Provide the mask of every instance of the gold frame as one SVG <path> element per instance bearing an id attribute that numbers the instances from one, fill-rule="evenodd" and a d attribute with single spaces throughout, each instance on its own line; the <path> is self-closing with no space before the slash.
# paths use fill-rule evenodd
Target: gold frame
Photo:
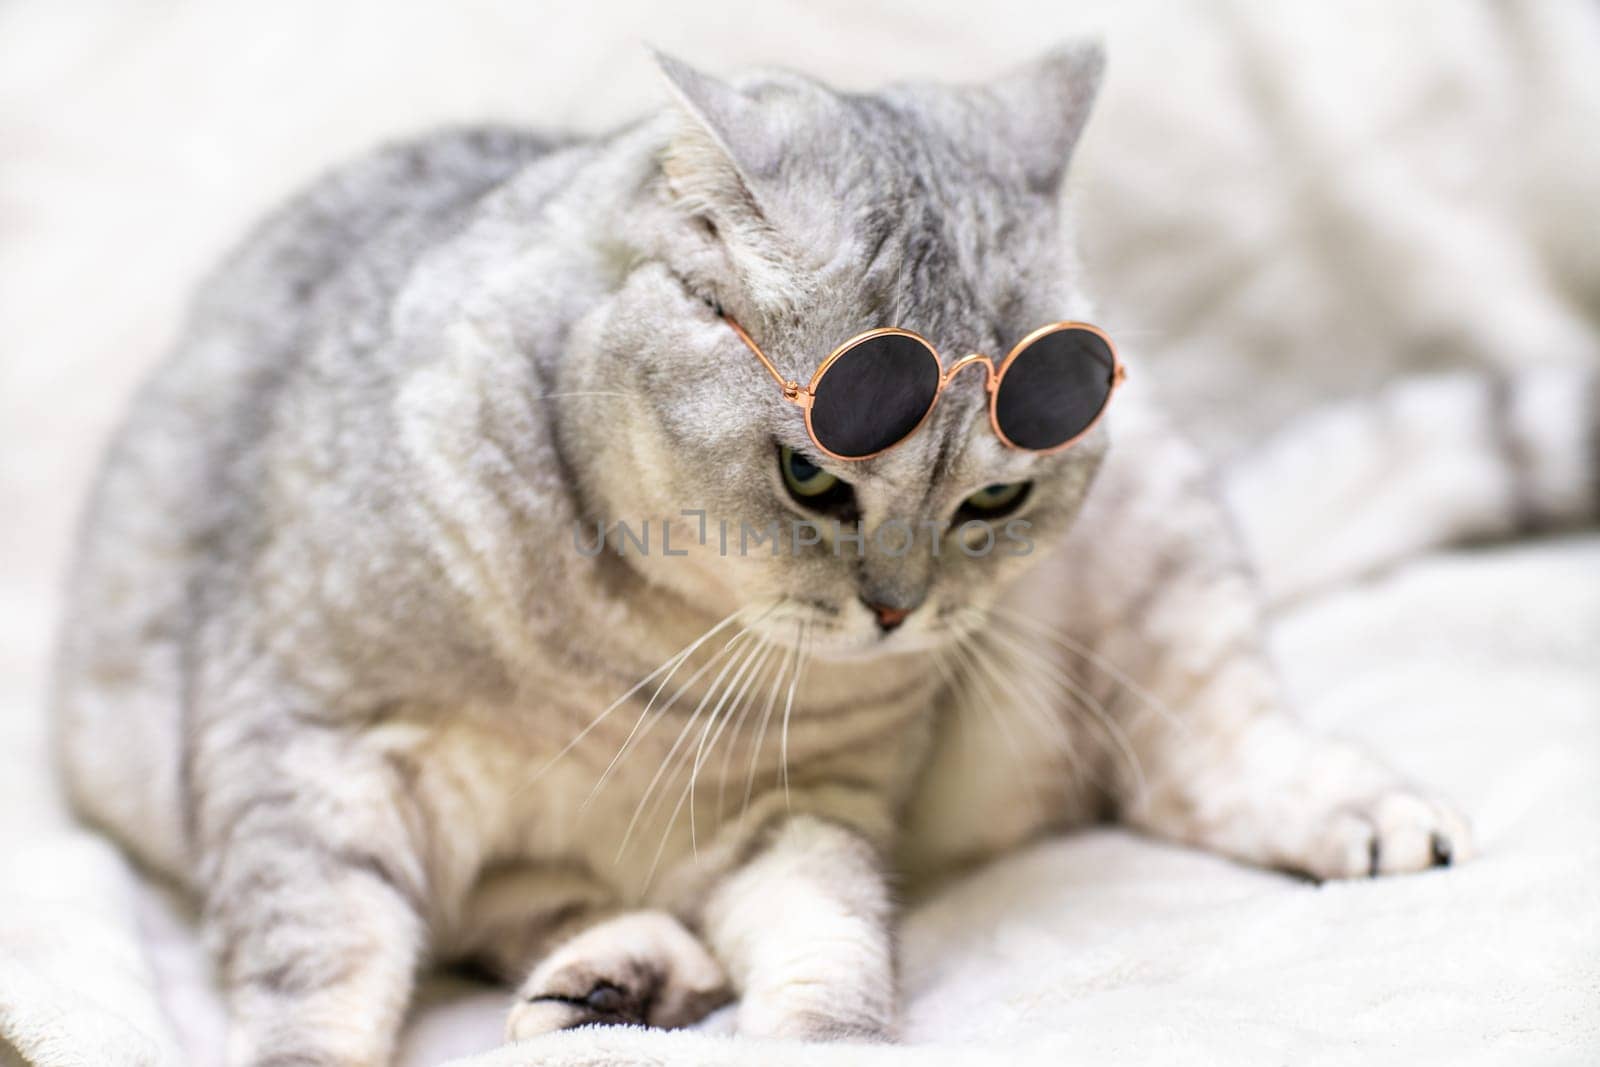
<path id="1" fill-rule="evenodd" d="M 806 387 L 791 379 L 785 379 L 749 334 L 735 320 L 724 314 L 722 318 L 780 386 L 785 400 L 803 409 L 807 432 L 814 445 L 827 456 L 845 462 L 859 462 L 879 456 L 904 442 L 924 425 L 950 381 L 969 366 L 978 365 L 984 367 L 989 421 L 993 431 L 1006 447 L 1042 455 L 1054 454 L 1070 447 L 1094 429 L 1109 407 L 1112 397 L 1126 379 L 1126 371 L 1113 341 L 1102 329 L 1087 323 L 1065 320 L 1047 324 L 1027 334 L 1012 347 L 997 368 L 990 356 L 972 352 L 955 361 L 946 372 L 936 348 L 925 338 L 913 331 L 892 327 L 877 328 L 855 335 L 838 346 L 823 360 Z M 886 334 L 907 337 L 919 343 L 934 361 L 939 374 L 939 384 L 925 414 L 910 431 L 881 450 L 862 456 L 846 456 L 831 451 L 818 439 L 812 425 L 812 410 L 818 384 L 835 361 L 863 342 Z M 1039 339 L 1064 330 L 1083 330 L 1093 333 L 1105 343 L 1112 356 L 1112 381 L 1099 411 L 1078 434 L 1048 449 L 1027 449 L 1011 440 L 999 426 L 996 408 L 999 386 L 1016 358 Z"/>

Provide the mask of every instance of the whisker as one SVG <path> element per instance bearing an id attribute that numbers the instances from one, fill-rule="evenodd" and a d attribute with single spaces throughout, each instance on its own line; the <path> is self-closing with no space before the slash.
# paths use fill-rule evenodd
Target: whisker
<path id="1" fill-rule="evenodd" d="M 991 682 L 980 673 L 979 651 L 973 637 L 963 636 L 952 646 L 965 670 L 961 677 L 963 693 L 971 703 L 981 708 L 995 724 L 1021 777 L 1031 781 L 1031 777 L 1025 774 L 1021 751 L 1006 719 L 997 708 L 996 694 Z M 981 683 L 984 692 L 980 694 L 976 689 Z"/>
<path id="2" fill-rule="evenodd" d="M 764 657 L 772 647 L 768 639 L 757 637 L 758 643 L 747 656 L 744 664 L 736 674 L 703 728 L 686 789 L 688 794 L 692 852 L 697 858 L 698 850 L 695 811 L 698 775 L 707 757 L 713 752 L 735 709 L 740 706 L 756 673 L 751 668 L 759 655 Z M 729 691 L 735 686 L 739 686 L 730 705 L 728 701 Z M 728 710 L 726 714 L 721 714 L 725 704 Z"/>
<path id="3" fill-rule="evenodd" d="M 670 836 L 671 827 L 676 823 L 679 815 L 682 811 L 687 794 L 683 793 L 666 821 L 663 831 L 641 887 L 640 893 L 646 892 L 652 883 Z"/>
<path id="4" fill-rule="evenodd" d="M 656 712 L 655 718 L 651 719 L 651 712 L 660 694 L 683 664 L 712 634 L 708 633 L 687 650 L 653 694 L 621 745 L 580 806 L 581 812 L 597 797 L 615 769 L 637 742 L 641 742 L 653 728 L 656 721 L 674 706 L 681 697 L 687 692 L 737 644 L 747 635 L 756 623 L 752 622 L 738 631 L 703 665 L 690 676 Z"/>
<path id="5" fill-rule="evenodd" d="M 736 620 L 746 609 L 739 609 L 729 614 L 699 637 L 621 695 L 601 712 L 526 781 L 514 791 L 513 797 L 530 788 L 552 767 L 563 758 L 618 707 L 637 693 L 664 671 L 671 670 L 662 682 L 663 687 L 681 663 L 707 640 Z"/>
<path id="6" fill-rule="evenodd" d="M 793 677 L 787 692 L 782 720 L 780 747 L 781 774 L 785 798 L 786 809 L 791 810 L 788 744 L 790 719 L 797 688 L 808 662 L 811 627 L 807 624 L 802 631 L 800 638 L 801 649 Z"/>
<path id="7" fill-rule="evenodd" d="M 759 655 L 763 657 L 771 641 L 756 633 L 757 644 L 745 654 L 733 676 L 723 685 L 727 669 L 716 679 L 680 735 L 679 740 L 664 758 L 662 770 L 670 770 L 671 776 L 644 814 L 645 820 L 653 820 L 665 801 L 682 768 L 689 765 L 691 750 L 686 747 L 678 754 L 678 747 L 691 731 L 703 705 L 720 689 L 720 693 L 701 730 L 699 743 L 694 753 L 694 761 L 690 781 L 684 790 L 680 792 L 679 800 L 664 827 L 664 834 L 669 836 L 687 797 L 691 812 L 691 841 L 697 855 L 697 844 L 694 820 L 694 789 L 697 775 L 703 763 L 702 754 L 705 750 L 708 735 L 714 726 L 719 737 L 728 719 L 722 713 L 726 707 L 730 716 L 737 703 L 729 704 L 729 698 L 742 679 L 746 688 L 751 682 L 745 678 Z M 655 785 L 654 781 L 640 801 L 641 807 L 648 801 Z M 778 605 L 774 605 L 761 618 L 769 617 Z M 716 741 L 715 735 L 711 740 L 713 748 Z"/>
<path id="8" fill-rule="evenodd" d="M 1071 730 L 1064 717 L 1073 711 L 1071 704 L 1063 706 L 1051 701 L 1046 693 L 1041 692 L 1040 685 L 1055 683 L 1058 694 L 1062 688 L 1061 683 L 1039 669 L 1052 670 L 1054 665 L 1039 650 L 1024 644 L 1007 644 L 1006 649 L 1012 663 L 1029 683 L 1030 704 L 1047 722 L 1046 731 L 1051 740 L 1058 740 L 1060 751 L 1068 760 L 1074 772 L 1093 782 L 1110 795 L 1113 785 L 1092 767 L 1085 764 L 1073 740 Z M 1004 634 L 992 633 L 991 638 L 1005 642 Z M 1070 690 L 1066 695 L 1070 700 L 1072 696 Z"/>
<path id="9" fill-rule="evenodd" d="M 1105 656 L 1056 627 L 1014 609 L 996 607 L 990 609 L 995 621 L 1016 631 L 1029 627 L 1036 633 L 1097 668 L 1141 701 L 1145 708 L 1159 714 L 1171 725 L 1188 734 L 1191 727 L 1166 704 Z"/>
<path id="10" fill-rule="evenodd" d="M 626 849 L 646 805 L 660 783 L 661 777 L 674 762 L 674 757 L 711 699 L 721 687 L 728 674 L 740 660 L 735 655 L 724 666 L 700 700 L 662 761 L 636 806 L 616 855 L 618 862 Z M 751 631 L 753 623 L 735 636 L 741 638 Z M 731 640 L 719 654 L 719 658 L 734 644 Z"/>
<path id="11" fill-rule="evenodd" d="M 1065 672 L 1060 666 L 1031 648 L 1028 652 L 1035 656 L 1038 664 L 1080 707 L 1089 712 L 1102 731 L 1127 762 L 1137 782 L 1137 803 L 1142 803 L 1148 791 L 1147 781 L 1141 763 L 1126 734 L 1116 723 L 1114 718 L 1101 702 L 1084 686 Z"/>
<path id="12" fill-rule="evenodd" d="M 1017 685 L 998 661 L 1003 653 L 1009 653 L 1009 649 L 990 645 L 995 635 L 990 635 L 974 640 L 975 647 L 983 647 L 989 654 L 990 658 L 980 664 L 987 676 L 995 686 L 1006 691 L 1043 741 L 1054 746 L 1068 747 L 1065 743 L 1066 729 L 1059 717 L 1053 714 L 1047 703 L 1026 699 Z M 978 640 L 983 642 L 982 646 L 975 645 Z M 1012 661 L 1011 666 L 1019 666 Z"/>
<path id="13" fill-rule="evenodd" d="M 634 393 L 621 391 L 581 391 L 575 391 L 548 393 L 528 396 L 523 399 L 533 401 L 585 397 L 613 397 L 630 398 L 638 395 Z"/>
<path id="14" fill-rule="evenodd" d="M 929 657 L 933 666 L 940 676 L 942 687 L 942 695 L 951 700 L 954 713 L 949 718 L 955 723 L 959 729 L 961 722 L 959 698 L 961 691 L 960 681 L 941 649 L 936 651 Z M 959 632 L 954 639 L 959 640 Z M 953 642 L 949 648 L 953 651 Z"/>
<path id="15" fill-rule="evenodd" d="M 717 805 L 719 830 L 725 821 L 726 803 L 726 791 L 733 757 L 736 753 L 738 741 L 743 734 L 745 725 L 758 701 L 753 698 L 742 703 L 730 734 L 718 772 L 718 788 Z M 768 646 L 756 668 L 754 678 L 759 678 L 766 672 L 769 661 L 780 646 L 777 641 L 769 641 Z M 752 696 L 760 692 L 758 686 Z"/>
<path id="16" fill-rule="evenodd" d="M 663 825 L 661 834 L 643 883 L 642 891 L 647 890 L 652 883 L 672 831 L 687 801 L 690 808 L 691 843 L 694 854 L 698 855 L 693 813 L 694 809 L 694 795 L 699 767 L 699 757 L 697 753 L 695 766 L 685 787 L 679 794 L 678 800 Z M 729 688 L 739 684 L 739 679 L 756 655 L 770 648 L 770 641 L 758 638 L 760 642 L 745 658 L 744 665 L 729 684 Z M 705 745 L 706 732 L 717 720 L 717 716 L 729 694 L 725 690 L 701 734 L 701 747 Z M 667 794 L 664 790 L 654 803 L 649 817 L 652 818 Z M 689 750 L 685 749 L 678 763 L 686 761 Z M 673 772 L 673 781 L 677 779 L 677 771 Z"/>
<path id="17" fill-rule="evenodd" d="M 804 631 L 804 622 L 797 618 L 795 639 L 786 652 L 769 694 L 761 719 L 751 755 L 740 813 L 741 824 L 748 811 L 759 758 L 784 679 L 792 669 L 797 669 L 801 637 Z"/>

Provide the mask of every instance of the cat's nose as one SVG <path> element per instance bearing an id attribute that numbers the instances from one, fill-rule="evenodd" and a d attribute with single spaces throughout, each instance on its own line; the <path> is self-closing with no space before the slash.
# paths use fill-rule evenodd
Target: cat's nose
<path id="1" fill-rule="evenodd" d="M 903 608 L 875 602 L 862 598 L 864 604 L 874 615 L 880 630 L 887 633 L 899 627 L 914 608 Z"/>

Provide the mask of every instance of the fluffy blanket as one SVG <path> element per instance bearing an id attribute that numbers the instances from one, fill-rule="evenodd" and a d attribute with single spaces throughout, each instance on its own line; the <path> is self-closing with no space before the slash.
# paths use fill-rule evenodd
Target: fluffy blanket
<path id="1" fill-rule="evenodd" d="M 1165 391 L 1191 429 L 1221 455 L 1247 462 L 1253 442 L 1309 405 L 1421 367 L 1595 360 L 1600 354 L 1600 263 L 1593 232 L 1600 162 L 1600 7 L 1584 4 L 1122 5 L 876 3 L 820 17 L 798 0 L 760 12 L 729 2 L 571 9 L 489 2 L 429 7 L 211 4 L 111 7 L 16 0 L 0 10 L 0 673 L 0 1062 L 41 1066 L 218 1063 L 223 1022 L 208 964 L 184 909 L 138 879 L 108 844 L 72 826 L 56 798 L 41 707 L 58 575 L 97 448 L 129 390 L 177 329 L 184 293 L 251 215 L 326 164 L 382 137 L 442 121 L 494 118 L 603 128 L 656 98 L 641 37 L 711 67 L 778 61 L 861 87 L 890 76 L 982 77 L 1071 32 L 1101 30 L 1112 54 L 1112 77 L 1078 164 L 1079 218 L 1109 327 L 1124 340 L 1140 386 Z M 1322 1062 L 1383 1057 L 1595 1062 L 1600 1053 L 1600 537 L 1437 554 L 1298 604 L 1275 621 L 1276 652 L 1309 720 L 1368 743 L 1412 775 L 1458 799 L 1474 822 L 1482 857 L 1465 866 L 1407 878 L 1316 886 L 1109 830 L 1042 843 L 911 903 L 903 929 L 906 1048 L 752 1046 L 721 1034 L 725 1018 L 695 1032 L 581 1031 L 497 1051 L 505 996 L 463 983 L 430 982 L 405 1037 L 405 1064 L 653 1063 Z"/>

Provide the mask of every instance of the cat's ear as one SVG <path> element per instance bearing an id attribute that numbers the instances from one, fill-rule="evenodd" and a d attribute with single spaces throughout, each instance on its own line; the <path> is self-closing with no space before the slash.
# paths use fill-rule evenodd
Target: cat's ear
<path id="1" fill-rule="evenodd" d="M 1022 159 L 1029 185 L 1046 192 L 1058 188 L 1088 119 L 1103 78 L 1105 63 L 1104 49 L 1097 40 L 1081 40 L 1059 46 L 986 87 L 999 106 Z"/>
<path id="2" fill-rule="evenodd" d="M 652 52 L 681 115 L 680 126 L 670 145 L 664 165 L 674 191 L 707 207 L 763 209 L 763 188 L 775 180 L 782 157 L 782 145 L 770 119 L 755 99 L 733 86 L 659 51 Z"/>

